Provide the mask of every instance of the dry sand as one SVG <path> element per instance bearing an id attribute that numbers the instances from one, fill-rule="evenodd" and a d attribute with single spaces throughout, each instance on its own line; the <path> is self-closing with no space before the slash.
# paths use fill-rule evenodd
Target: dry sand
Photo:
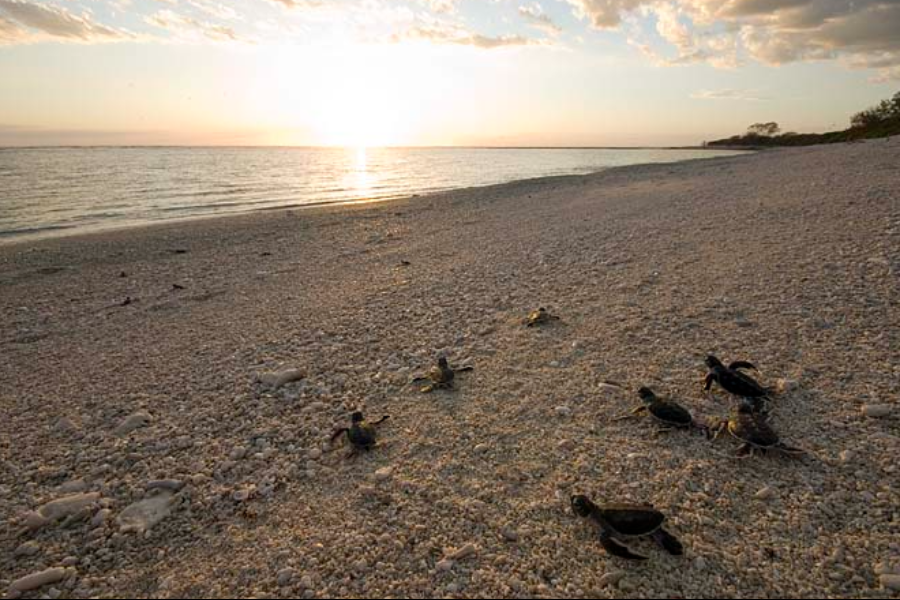
<path id="1" fill-rule="evenodd" d="M 593 175 L 529 181 L 374 206 L 270 212 L 0 247 L 0 587 L 43 584 L 25 596 L 260 597 L 412 596 L 898 597 L 900 582 L 900 288 L 900 139 L 783 151 L 670 165 L 630 167 Z M 791 389 L 777 398 L 774 423 L 786 441 L 811 452 L 802 460 L 770 455 L 735 461 L 736 443 L 678 431 L 660 435 L 647 419 L 613 421 L 638 402 L 634 389 L 644 384 L 676 397 L 700 415 L 727 415 L 731 399 L 703 397 L 704 355 L 756 362 L 766 383 L 786 378 Z M 669 514 L 669 527 L 686 545 L 685 557 L 671 557 L 650 542 L 631 542 L 651 560 L 635 565 L 608 556 L 598 543 L 596 529 L 572 516 L 567 499 L 575 491 L 602 501 L 652 502 Z M 373 418 L 390 413 L 376 450 L 349 461 L 345 446 L 328 453 L 327 437 L 359 405 Z M 408 382 L 442 353 L 476 368 L 459 376 L 457 391 L 422 394 Z M 296 367 L 307 375 L 276 390 L 256 380 L 258 373 Z M 536 306 L 546 306 L 563 319 L 545 328 L 524 328 L 518 320 Z M 600 386 L 606 378 L 623 383 L 626 392 Z"/>

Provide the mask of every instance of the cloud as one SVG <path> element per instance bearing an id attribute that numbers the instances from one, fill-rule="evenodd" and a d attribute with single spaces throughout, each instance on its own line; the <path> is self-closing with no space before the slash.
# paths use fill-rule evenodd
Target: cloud
<path id="1" fill-rule="evenodd" d="M 736 89 L 722 89 L 718 90 L 700 90 L 690 95 L 691 99 L 706 100 L 731 100 L 759 102 L 768 100 L 768 98 L 761 96 L 752 90 Z"/>
<path id="2" fill-rule="evenodd" d="M 233 28 L 224 25 L 202 22 L 190 17 L 185 16 L 168 9 L 164 9 L 151 16 L 145 17 L 146 22 L 156 27 L 167 30 L 182 41 L 197 41 L 204 38 L 214 41 L 244 41 Z"/>
<path id="3" fill-rule="evenodd" d="M 538 2 L 534 2 L 530 5 L 525 5 L 519 6 L 518 11 L 521 16 L 530 22 L 533 26 L 549 35 L 557 35 L 561 33 L 562 29 L 546 14 L 541 6 Z"/>
<path id="4" fill-rule="evenodd" d="M 23 26 L 39 32 L 45 36 L 84 42 L 116 41 L 133 38 L 133 34 L 97 23 L 87 14 L 78 16 L 63 8 L 48 4 L 37 4 L 24 0 L 0 0 L 0 16 L 3 20 L 2 31 L 10 31 L 21 40 Z M 0 32 L 0 37 L 8 34 Z"/>
<path id="5" fill-rule="evenodd" d="M 706 62 L 718 67 L 733 67 L 742 62 L 742 57 L 775 66 L 797 61 L 820 60 L 839 60 L 854 68 L 878 69 L 880 78 L 893 78 L 900 69 L 900 1 L 892 0 L 565 0 L 579 18 L 585 19 L 596 29 L 618 28 L 638 17 L 655 19 L 657 36 L 674 50 L 675 56 L 662 56 L 646 38 L 632 30 L 629 41 L 657 62 L 667 64 Z"/>
<path id="6" fill-rule="evenodd" d="M 289 9 L 304 8 L 317 8 L 325 6 L 324 0 L 269 0 L 274 4 L 282 6 Z"/>
<path id="7" fill-rule="evenodd" d="M 463 45 L 484 49 L 492 49 L 515 46 L 529 46 L 543 44 L 538 40 L 517 35 L 506 35 L 493 37 L 470 32 L 460 26 L 445 24 L 434 24 L 430 25 L 420 25 L 412 27 L 399 34 L 395 34 L 390 37 L 390 41 L 396 43 L 407 41 L 426 41 L 437 44 Z"/>
<path id="8" fill-rule="evenodd" d="M 17 43 L 23 40 L 27 37 L 27 32 L 15 23 L 0 16 L 0 44 L 12 44 Z"/>

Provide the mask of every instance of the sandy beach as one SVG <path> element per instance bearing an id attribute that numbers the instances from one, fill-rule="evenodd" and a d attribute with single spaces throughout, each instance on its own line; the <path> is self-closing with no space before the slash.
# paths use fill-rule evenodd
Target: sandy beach
<path id="1" fill-rule="evenodd" d="M 26 597 L 819 597 L 899 597 L 900 578 L 900 138 L 853 144 L 779 150 L 737 157 L 616 169 L 597 174 L 527 181 L 373 205 L 277 211 L 0 246 L 0 589 Z M 661 432 L 647 419 L 615 420 L 640 403 L 635 390 L 644 384 L 677 399 L 699 417 L 726 417 L 734 402 L 719 388 L 712 399 L 703 396 L 704 356 L 755 362 L 763 382 L 785 388 L 774 400 L 773 424 L 786 442 L 809 452 L 803 459 L 773 455 L 734 459 L 737 442 L 684 431 Z M 601 501 L 651 502 L 668 516 L 668 527 L 685 545 L 685 556 L 672 557 L 650 541 L 630 541 L 651 559 L 638 565 L 608 556 L 595 527 L 572 515 L 568 498 L 577 492 Z M 329 446 L 328 437 L 359 406 L 373 419 L 387 414 L 375 450 L 349 460 L 346 445 Z M 475 370 L 459 375 L 455 390 L 423 394 L 410 381 L 443 354 Z M 561 318 L 545 327 L 525 328 L 520 319 L 541 305 Z M 306 377 L 275 389 L 266 374 L 296 368 Z"/>

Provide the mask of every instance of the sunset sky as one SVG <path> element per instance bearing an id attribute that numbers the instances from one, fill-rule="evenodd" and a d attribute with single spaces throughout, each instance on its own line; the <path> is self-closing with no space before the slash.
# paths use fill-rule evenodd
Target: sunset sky
<path id="1" fill-rule="evenodd" d="M 900 90 L 900 0 L 241 0 L 0 0 L 0 145 L 89 144 L 470 145 L 687 145 L 739 132 L 757 120 L 776 120 L 786 129 L 808 131 L 845 127 L 850 114 Z"/>

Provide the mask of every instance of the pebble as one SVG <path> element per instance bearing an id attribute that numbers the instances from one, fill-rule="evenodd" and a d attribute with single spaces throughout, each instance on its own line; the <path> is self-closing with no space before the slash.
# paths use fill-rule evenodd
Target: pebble
<path id="1" fill-rule="evenodd" d="M 242 446 L 238 446 L 233 449 L 229 455 L 230 460 L 235 461 L 240 460 L 246 457 L 248 450 Z"/>
<path id="2" fill-rule="evenodd" d="M 510 526 L 506 526 L 501 529 L 501 534 L 504 539 L 511 542 L 515 542 L 519 540 L 520 535 L 517 530 Z"/>
<path id="3" fill-rule="evenodd" d="M 57 583 L 66 578 L 66 570 L 60 567 L 55 567 L 31 574 L 14 581 L 11 585 L 11 589 L 20 592 L 24 592 L 34 590 L 46 585 Z"/>
<path id="4" fill-rule="evenodd" d="M 889 404 L 879 404 L 877 405 L 864 405 L 862 408 L 862 414 L 867 417 L 872 418 L 884 418 L 890 416 L 893 412 L 893 406 Z"/>
<path id="5" fill-rule="evenodd" d="M 89 488 L 88 484 L 82 479 L 76 479 L 63 483 L 59 488 L 59 492 L 67 494 L 83 493 Z"/>
<path id="6" fill-rule="evenodd" d="M 299 369 L 291 368 L 278 371 L 263 373 L 257 375 L 257 381 L 268 387 L 273 391 L 277 390 L 288 383 L 302 379 L 306 376 Z"/>
<path id="7" fill-rule="evenodd" d="M 850 450 L 844 450 L 840 452 L 839 457 L 840 462 L 845 465 L 851 462 L 854 457 L 854 453 Z"/>
<path id="8" fill-rule="evenodd" d="M 699 556 L 694 559 L 693 563 L 693 567 L 698 570 L 705 570 L 707 566 L 707 562 L 705 558 Z"/>
<path id="9" fill-rule="evenodd" d="M 37 511 L 38 515 L 45 520 L 45 524 L 48 522 L 55 522 L 80 513 L 89 509 L 99 501 L 100 497 L 100 493 L 95 493 L 77 494 L 71 495 L 60 498 L 47 503 L 40 507 Z"/>
<path id="10" fill-rule="evenodd" d="M 554 410 L 557 416 L 563 417 L 567 417 L 571 415 L 572 411 L 570 407 L 563 405 L 559 405 L 561 406 L 556 406 Z"/>
<path id="11" fill-rule="evenodd" d="M 558 448 L 563 451 L 571 451 L 576 448 L 576 444 L 573 440 L 569 439 L 563 439 L 558 444 Z"/>
<path id="12" fill-rule="evenodd" d="M 295 573 L 294 569 L 290 568 L 285 568 L 278 571 L 276 575 L 276 579 L 278 587 L 283 587 L 289 585 L 292 581 L 294 579 Z"/>
<path id="13" fill-rule="evenodd" d="M 799 382 L 796 380 L 780 378 L 776 380 L 775 387 L 776 392 L 780 394 L 789 393 L 794 391 L 799 388 Z"/>
<path id="14" fill-rule="evenodd" d="M 461 560 L 471 555 L 476 553 L 477 549 L 475 545 L 471 543 L 468 543 L 448 554 L 446 558 L 456 561 Z"/>
<path id="15" fill-rule="evenodd" d="M 174 492 L 180 491 L 185 485 L 183 481 L 175 479 L 162 479 L 158 480 L 153 480 L 147 483 L 147 491 L 158 489 L 168 490 Z"/>
<path id="16" fill-rule="evenodd" d="M 111 509 L 102 509 L 94 515 L 91 521 L 91 527 L 95 529 L 104 525 L 108 520 L 112 513 Z"/>
<path id="17" fill-rule="evenodd" d="M 35 541 L 29 541 L 20 545 L 16 548 L 14 552 L 14 556 L 18 557 L 27 556 L 32 556 L 36 554 L 40 551 L 40 545 Z"/>
<path id="18" fill-rule="evenodd" d="M 171 513 L 174 502 L 174 495 L 169 490 L 127 506 L 117 517 L 116 521 L 121 532 L 131 532 L 142 533 L 149 530 L 165 518 Z"/>
<path id="19" fill-rule="evenodd" d="M 382 482 L 386 481 L 392 477 L 393 471 L 392 467 L 383 467 L 383 468 L 376 470 L 374 474 L 374 477 L 376 481 Z"/>
<path id="20" fill-rule="evenodd" d="M 900 591 L 900 575 L 894 574 L 883 574 L 879 576 L 879 581 L 881 585 L 885 589 L 895 591 Z"/>
<path id="21" fill-rule="evenodd" d="M 241 503 L 249 500 L 253 492 L 252 488 L 247 487 L 234 491 L 231 496 L 234 501 Z"/>
<path id="22" fill-rule="evenodd" d="M 438 572 L 447 572 L 451 570 L 454 565 L 454 561 L 450 559 L 442 559 L 436 563 L 435 567 Z"/>
<path id="23" fill-rule="evenodd" d="M 625 572 L 621 571 L 612 571 L 614 572 L 609 572 L 600 577 L 598 584 L 601 588 L 608 587 L 612 587 L 617 585 L 625 576 Z"/>
<path id="24" fill-rule="evenodd" d="M 123 436 L 128 434 L 137 429 L 145 427 L 152 421 L 152 415 L 145 411 L 139 411 L 125 418 L 115 430 L 115 434 L 119 436 Z"/>
<path id="25" fill-rule="evenodd" d="M 481 444 L 477 444 L 474 448 L 474 451 L 479 454 L 483 454 L 487 452 L 490 448 L 488 444 L 483 443 L 479 443 Z"/>
<path id="26" fill-rule="evenodd" d="M 318 448 L 314 448 L 310 450 L 309 449 L 308 455 L 307 455 L 310 460 L 318 460 L 322 455 L 322 451 Z"/>
<path id="27" fill-rule="evenodd" d="M 774 497 L 775 491 L 769 486 L 765 486 L 754 494 L 754 498 L 761 500 L 768 500 Z"/>

